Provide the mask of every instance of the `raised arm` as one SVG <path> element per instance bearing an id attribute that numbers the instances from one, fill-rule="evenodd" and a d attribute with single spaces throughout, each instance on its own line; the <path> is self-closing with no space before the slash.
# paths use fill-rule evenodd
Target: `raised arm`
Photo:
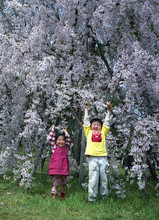
<path id="1" fill-rule="evenodd" d="M 64 134 L 65 132 L 66 142 L 66 147 L 69 148 L 71 144 L 71 139 L 69 133 L 67 132 L 67 128 L 63 128 Z"/>
<path id="2" fill-rule="evenodd" d="M 108 108 L 107 109 L 107 113 L 104 121 L 104 125 L 108 128 L 110 127 L 110 118 L 112 106 L 110 103 L 111 102 L 108 102 L 106 103 Z"/>
<path id="3" fill-rule="evenodd" d="M 85 108 L 84 121 L 84 125 L 85 127 L 89 127 L 90 125 L 90 119 L 88 113 L 88 105 L 89 104 L 85 103 Z"/>
<path id="4" fill-rule="evenodd" d="M 55 144 L 55 133 L 54 128 L 55 130 L 55 126 L 53 123 L 52 127 L 51 131 L 50 129 L 49 138 L 50 143 L 52 154 L 54 152 Z"/>

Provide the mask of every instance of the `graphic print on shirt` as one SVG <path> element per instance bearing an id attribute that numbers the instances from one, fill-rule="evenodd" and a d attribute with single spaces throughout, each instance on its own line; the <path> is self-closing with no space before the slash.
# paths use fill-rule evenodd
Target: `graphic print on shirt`
<path id="1" fill-rule="evenodd" d="M 93 131 L 92 134 L 92 142 L 102 142 L 102 136 L 100 131 Z"/>

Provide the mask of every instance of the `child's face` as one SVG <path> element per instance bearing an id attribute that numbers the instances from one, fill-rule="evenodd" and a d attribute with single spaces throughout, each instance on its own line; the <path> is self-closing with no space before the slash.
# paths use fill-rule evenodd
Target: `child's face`
<path id="1" fill-rule="evenodd" d="M 63 136 L 59 136 L 56 141 L 57 146 L 62 147 L 66 146 L 65 145 L 65 140 Z"/>
<path id="2" fill-rule="evenodd" d="M 100 122 L 96 121 L 97 122 L 93 122 L 91 125 L 91 130 L 96 131 L 101 131 L 102 128 Z"/>

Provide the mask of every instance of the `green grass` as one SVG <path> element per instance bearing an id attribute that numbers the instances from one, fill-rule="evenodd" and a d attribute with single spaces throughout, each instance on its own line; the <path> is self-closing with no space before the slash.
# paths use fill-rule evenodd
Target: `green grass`
<path id="1" fill-rule="evenodd" d="M 47 175 L 42 175 L 36 174 L 36 179 L 32 188 L 28 191 L 26 191 L 11 180 L 4 180 L 0 175 L 0 220 L 50 220 L 54 219 L 63 220 L 97 220 L 95 219 L 104 220 L 114 220 L 118 219 L 133 220 L 159 220 L 159 200 L 151 186 L 149 190 L 148 188 L 148 193 L 145 195 L 134 186 L 127 185 L 127 197 L 123 199 L 116 198 L 115 194 L 112 192 L 107 200 L 103 201 L 99 200 L 96 203 L 90 204 L 87 201 L 87 190 L 81 191 L 83 192 L 78 192 L 78 178 L 70 180 L 72 187 L 67 189 L 67 196 L 64 202 L 60 199 L 54 200 L 52 199 L 50 193 L 52 186 L 52 178 Z"/>

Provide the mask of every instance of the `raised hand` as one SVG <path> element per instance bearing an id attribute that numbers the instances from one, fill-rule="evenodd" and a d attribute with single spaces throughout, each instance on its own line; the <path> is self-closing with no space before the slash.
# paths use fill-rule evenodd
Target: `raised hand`
<path id="1" fill-rule="evenodd" d="M 111 111 L 112 107 L 111 103 L 109 102 L 106 103 L 108 107 L 108 111 Z"/>
<path id="2" fill-rule="evenodd" d="M 55 126 L 55 124 L 52 124 L 52 129 L 54 132 Z"/>
<path id="3" fill-rule="evenodd" d="M 84 106 L 86 110 L 87 108 L 88 110 L 88 103 L 86 102 Z"/>
<path id="4" fill-rule="evenodd" d="M 63 130 L 66 136 L 68 134 L 67 129 L 68 128 L 63 128 Z"/>

